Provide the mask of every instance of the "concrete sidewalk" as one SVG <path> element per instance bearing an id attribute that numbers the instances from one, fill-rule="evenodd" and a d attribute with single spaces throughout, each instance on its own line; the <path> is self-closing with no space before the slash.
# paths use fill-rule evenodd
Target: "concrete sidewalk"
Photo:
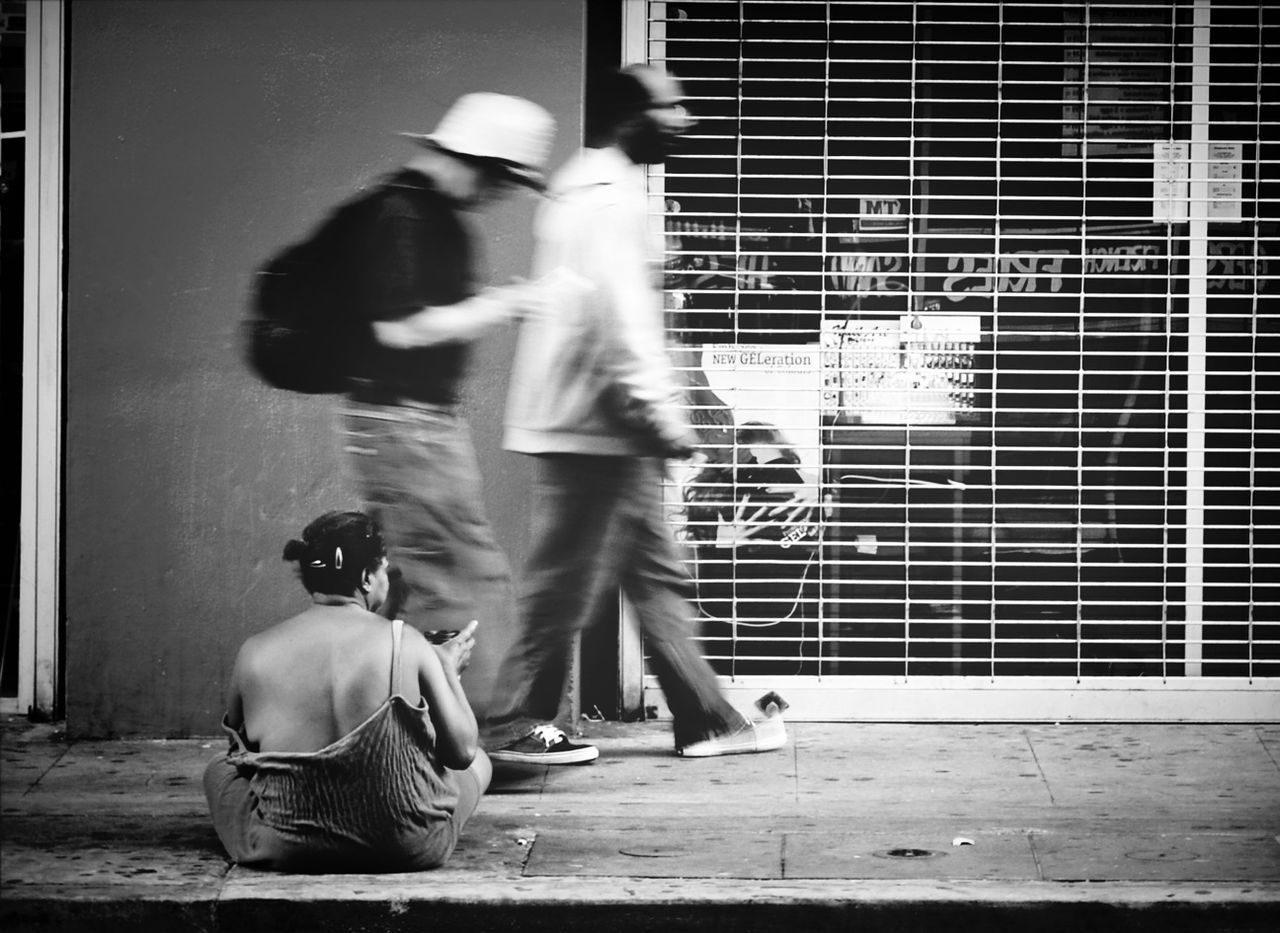
<path id="1" fill-rule="evenodd" d="M 397 875 L 283 876 L 229 867 L 208 824 L 199 782 L 204 763 L 222 747 L 217 740 L 66 742 L 55 728 L 12 719 L 4 726 L 0 800 L 0 923 L 4 930 L 191 930 L 214 931 L 375 930 L 761 930 L 1122 930 L 1273 931 L 1280 926 L 1280 725 L 942 725 L 790 724 L 792 742 L 779 753 L 688 761 L 671 755 L 668 724 L 584 724 L 603 754 L 594 765 L 505 772 L 467 829 L 451 864 L 435 872 Z"/>

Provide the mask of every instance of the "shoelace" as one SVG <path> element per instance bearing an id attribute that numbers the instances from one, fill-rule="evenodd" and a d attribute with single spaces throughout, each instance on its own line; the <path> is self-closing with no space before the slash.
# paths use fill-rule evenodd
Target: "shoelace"
<path id="1" fill-rule="evenodd" d="M 543 724 L 533 728 L 530 734 L 538 738 L 549 748 L 564 738 L 564 732 L 555 726 L 550 724 Z"/>

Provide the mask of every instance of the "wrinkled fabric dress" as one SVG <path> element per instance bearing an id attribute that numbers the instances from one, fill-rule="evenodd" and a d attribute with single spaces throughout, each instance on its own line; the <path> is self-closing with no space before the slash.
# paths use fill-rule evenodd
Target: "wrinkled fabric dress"
<path id="1" fill-rule="evenodd" d="M 223 724 L 232 744 L 228 753 L 213 760 L 205 770 L 204 785 L 215 828 L 231 859 L 241 865 L 291 872 L 382 872 L 423 870 L 441 866 L 453 851 L 462 823 L 474 812 L 481 792 L 472 773 L 452 771 L 435 761 L 435 735 L 425 700 L 415 708 L 401 695 L 399 680 L 402 621 L 394 621 L 390 696 L 368 719 L 333 744 L 314 752 L 254 752 L 243 733 Z"/>

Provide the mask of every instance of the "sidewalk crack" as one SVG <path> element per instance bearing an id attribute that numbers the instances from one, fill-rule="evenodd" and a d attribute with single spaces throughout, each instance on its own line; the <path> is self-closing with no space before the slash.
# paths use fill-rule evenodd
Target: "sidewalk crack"
<path id="1" fill-rule="evenodd" d="M 1046 790 L 1051 805 L 1056 806 L 1056 801 L 1051 787 L 1037 754 L 1028 731 L 1023 730 L 1023 735 Z"/>
<path id="2" fill-rule="evenodd" d="M 792 762 L 793 802 L 798 804 L 801 798 L 800 786 L 801 784 L 799 770 L 799 753 L 798 744 L 793 725 L 788 734 L 790 748 L 789 749 L 792 756 Z"/>
<path id="3" fill-rule="evenodd" d="M 539 834 L 535 829 L 530 835 L 527 845 L 523 847 L 524 851 L 520 862 L 519 871 L 520 876 L 525 877 L 528 866 L 532 856 L 534 847 L 538 844 Z"/>
<path id="4" fill-rule="evenodd" d="M 1280 771 L 1280 761 L 1277 761 L 1275 755 L 1271 749 L 1261 731 L 1260 727 L 1255 726 L 1254 731 L 1257 738 L 1262 747 L 1276 768 Z"/>
<path id="5" fill-rule="evenodd" d="M 67 755 L 70 750 L 71 744 L 67 743 L 64 747 L 61 752 L 28 786 L 23 792 L 22 796 L 24 797 L 32 792 L 44 777 L 48 775 L 53 768 Z"/>
<path id="6" fill-rule="evenodd" d="M 1032 831 L 1028 831 L 1025 836 L 1032 858 L 1035 868 L 1037 880 L 1041 882 L 1045 880 L 1043 867 L 1035 843 L 1035 838 L 1036 834 Z"/>

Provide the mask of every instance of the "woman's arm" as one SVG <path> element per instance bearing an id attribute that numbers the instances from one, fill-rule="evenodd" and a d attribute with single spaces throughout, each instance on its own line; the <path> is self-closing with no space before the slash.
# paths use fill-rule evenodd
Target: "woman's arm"
<path id="1" fill-rule="evenodd" d="M 441 764 L 456 770 L 466 769 L 475 757 L 478 747 L 479 732 L 476 719 L 458 677 L 467 664 L 474 645 L 475 621 L 443 646 L 434 646 L 427 642 L 420 632 L 408 626 L 404 627 L 403 648 L 418 658 L 418 673 L 420 690 L 427 702 L 436 732 L 437 750 Z"/>
<path id="2" fill-rule="evenodd" d="M 234 664 L 227 693 L 225 722 L 231 729 L 240 730 L 244 725 L 244 714 L 242 682 L 244 650 L 242 645 Z"/>

